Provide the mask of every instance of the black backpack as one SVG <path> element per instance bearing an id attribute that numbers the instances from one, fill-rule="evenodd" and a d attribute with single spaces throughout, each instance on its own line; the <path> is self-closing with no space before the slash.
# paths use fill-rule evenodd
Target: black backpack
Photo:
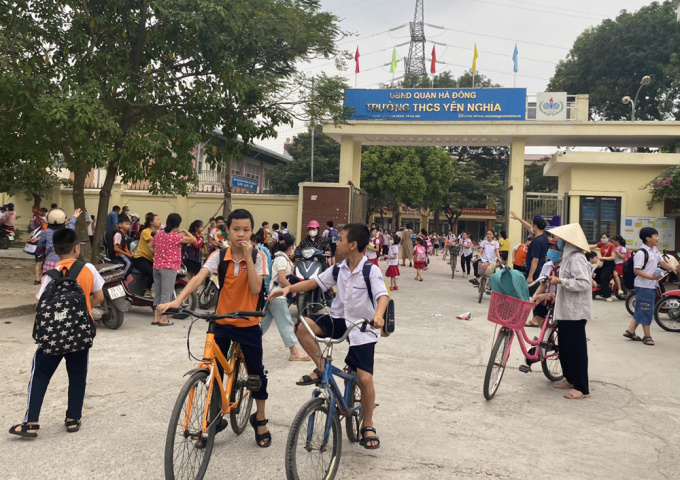
<path id="1" fill-rule="evenodd" d="M 70 269 L 51 270 L 46 273 L 52 280 L 46 287 L 38 302 L 33 332 L 33 337 L 45 354 L 52 355 L 61 355 L 81 351 L 91 347 L 96 333 L 96 328 L 88 309 L 84 291 L 76 279 L 85 266 L 84 262 L 76 260 Z"/>
<path id="2" fill-rule="evenodd" d="M 623 277 L 623 283 L 626 289 L 630 290 L 634 290 L 634 282 L 636 275 L 634 271 L 634 255 L 624 262 L 623 269 L 624 274 Z M 645 259 L 642 267 L 643 271 L 646 266 L 649 259 L 649 253 L 644 249 L 640 249 L 644 254 Z"/>
<path id="3" fill-rule="evenodd" d="M 218 302 L 219 304 L 219 295 L 221 292 L 224 282 L 225 276 L 228 271 L 230 261 L 225 261 L 224 257 L 228 249 L 226 248 L 222 248 L 219 253 L 220 257 L 220 261 L 218 269 L 218 279 L 219 283 Z M 267 296 L 266 295 L 265 281 L 263 279 L 256 309 L 258 311 L 262 311 L 265 305 Z M 257 249 L 253 248 L 252 255 L 253 263 L 256 264 L 258 253 Z"/>

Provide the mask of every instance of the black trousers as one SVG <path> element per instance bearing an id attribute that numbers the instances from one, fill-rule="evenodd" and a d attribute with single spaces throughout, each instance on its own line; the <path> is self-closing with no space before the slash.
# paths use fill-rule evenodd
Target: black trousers
<path id="1" fill-rule="evenodd" d="M 66 359 L 66 367 L 69 379 L 68 398 L 68 408 L 66 412 L 66 417 L 72 419 L 81 419 L 86 386 L 89 353 L 89 349 L 63 355 L 47 355 L 43 353 L 42 349 L 38 348 L 34 356 L 31 371 L 31 376 L 28 387 L 28 407 L 24 422 L 38 422 L 42 405 L 47 388 L 54 373 L 58 367 L 62 359 Z"/>
<path id="2" fill-rule="evenodd" d="M 153 264 L 154 263 L 143 257 L 136 257 L 133 260 L 134 269 L 135 268 L 140 271 L 144 276 L 146 280 L 146 289 L 150 290 L 154 282 L 153 277 Z"/>
<path id="3" fill-rule="evenodd" d="M 596 271 L 595 281 L 599 284 L 602 290 L 602 296 L 605 298 L 610 298 L 611 295 L 610 282 L 612 276 L 615 268 L 615 262 L 612 260 L 608 261 L 604 261 L 603 266 Z"/>
<path id="4" fill-rule="evenodd" d="M 267 372 L 265 370 L 263 363 L 262 330 L 260 325 L 239 328 L 231 326 L 225 326 L 217 325 L 215 333 L 215 341 L 226 358 L 232 341 L 238 342 L 244 357 L 247 371 L 249 375 L 256 375 L 260 377 L 261 385 L 260 390 L 251 392 L 252 398 L 256 400 L 266 400 L 268 396 L 267 388 L 268 384 Z M 221 365 L 220 370 L 222 374 Z"/>
<path id="5" fill-rule="evenodd" d="M 462 255 L 461 258 L 461 268 L 463 273 L 466 274 L 464 273 L 470 274 L 471 270 L 471 265 L 472 253 L 468 254 L 470 255 Z"/>
<path id="6" fill-rule="evenodd" d="M 588 366 L 587 342 L 585 329 L 587 320 L 569 321 L 558 321 L 558 330 L 559 358 L 565 378 L 568 382 L 574 385 L 574 388 L 584 394 L 589 394 Z"/>

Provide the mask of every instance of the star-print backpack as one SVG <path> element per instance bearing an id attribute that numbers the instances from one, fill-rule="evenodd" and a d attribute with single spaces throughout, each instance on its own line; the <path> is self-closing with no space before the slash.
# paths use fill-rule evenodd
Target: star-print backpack
<path id="1" fill-rule="evenodd" d="M 52 355 L 61 355 L 81 351 L 91 347 L 96 333 L 96 328 L 88 309 L 84 292 L 82 288 L 76 279 L 86 264 L 81 261 L 75 261 L 69 269 L 51 270 L 46 273 L 51 279 L 40 298 L 36 310 L 36 317 L 33 330 L 33 337 L 45 354 Z"/>

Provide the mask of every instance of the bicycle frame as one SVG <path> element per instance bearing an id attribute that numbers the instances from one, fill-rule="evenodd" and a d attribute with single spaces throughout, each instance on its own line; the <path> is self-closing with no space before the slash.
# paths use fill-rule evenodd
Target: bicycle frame
<path id="1" fill-rule="evenodd" d="M 534 347 L 538 347 L 542 344 L 540 339 L 545 338 L 545 333 L 549 327 L 554 330 L 554 323 L 552 315 L 552 310 L 550 310 L 543 323 L 538 340 L 533 340 L 529 339 L 524 326 L 517 330 L 504 327 L 501 331 L 506 330 L 510 331 L 510 337 L 506 356 L 503 360 L 503 364 L 507 363 L 511 349 L 513 340 L 516 336 L 523 354 L 527 360 L 534 362 L 538 361 L 544 358 L 548 359 L 557 355 L 557 353 L 555 353 L 543 356 L 540 348 L 537 348 L 535 354 L 530 354 L 527 349 L 526 344 L 528 344 Z M 521 331 L 521 335 L 517 334 Z"/>

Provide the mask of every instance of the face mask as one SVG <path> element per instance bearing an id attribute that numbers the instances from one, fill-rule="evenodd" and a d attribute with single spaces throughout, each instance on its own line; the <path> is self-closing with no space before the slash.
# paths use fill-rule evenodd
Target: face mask
<path id="1" fill-rule="evenodd" d="M 563 250 L 564 242 L 563 240 L 558 240 L 557 245 L 558 249 Z"/>
<path id="2" fill-rule="evenodd" d="M 556 250 L 548 250 L 547 254 L 547 258 L 554 263 L 560 261 L 562 257 L 562 253 Z"/>
<path id="3" fill-rule="evenodd" d="M 309 236 L 313 238 L 317 236 L 318 232 L 319 231 L 315 229 L 313 230 L 308 230 Z"/>
<path id="4" fill-rule="evenodd" d="M 601 242 L 604 244 L 605 244 L 609 243 L 609 239 L 607 238 L 601 238 Z"/>

